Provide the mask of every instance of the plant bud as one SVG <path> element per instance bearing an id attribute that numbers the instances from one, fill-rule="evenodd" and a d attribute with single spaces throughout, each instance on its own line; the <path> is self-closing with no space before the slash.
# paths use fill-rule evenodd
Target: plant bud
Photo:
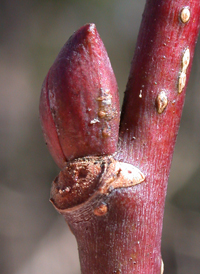
<path id="1" fill-rule="evenodd" d="M 116 81 L 106 50 L 94 24 L 89 24 L 82 27 L 76 32 L 75 32 L 64 46 L 49 71 L 44 81 L 40 101 L 40 115 L 44 136 L 49 149 L 56 163 L 62 168 L 65 166 L 67 161 L 86 156 L 97 156 L 113 154 L 116 150 L 118 141 L 119 119 L 120 113 L 118 89 Z"/>

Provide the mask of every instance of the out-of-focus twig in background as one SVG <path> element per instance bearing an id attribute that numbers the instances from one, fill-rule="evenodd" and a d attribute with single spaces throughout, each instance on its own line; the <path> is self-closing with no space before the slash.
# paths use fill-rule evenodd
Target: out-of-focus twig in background
<path id="1" fill-rule="evenodd" d="M 0 274 L 67 274 L 80 274 L 76 241 L 65 223 L 48 201 L 51 182 L 59 171 L 46 148 L 40 127 L 38 110 L 40 90 L 44 78 L 62 46 L 74 31 L 86 23 L 94 22 L 106 46 L 114 70 L 116 75 L 122 100 L 133 54 L 145 0 L 114 0 L 108 1 L 82 0 L 29 0 L 25 1 L 9 0 L 1 0 L 0 5 L 0 91 L 1 95 L 0 104 L 0 209 Z M 187 92 L 186 101 L 171 171 L 167 196 L 163 235 L 162 252 L 165 265 L 165 273 L 178 274 L 199 273 L 200 263 L 200 121 L 200 42 L 196 48 L 192 72 Z"/>

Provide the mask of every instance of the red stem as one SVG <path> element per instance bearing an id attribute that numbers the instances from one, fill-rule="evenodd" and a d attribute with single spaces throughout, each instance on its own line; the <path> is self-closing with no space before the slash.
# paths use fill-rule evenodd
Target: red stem
<path id="1" fill-rule="evenodd" d="M 188 81 L 190 71 L 199 28 L 199 24 L 200 4 L 199 0 L 186 1 L 184 0 L 148 0 L 145 9 L 128 82 L 122 111 L 119 148 L 117 159 L 133 164 L 141 170 L 146 176 L 145 183 L 135 186 L 130 206 L 134 207 L 133 223 L 137 228 L 134 232 L 134 236 L 141 244 L 135 246 L 138 256 L 137 263 L 134 269 L 134 273 L 159 273 L 159 261 L 162 227 L 164 206 L 167 184 L 173 152 L 180 121 L 185 95 L 185 87 L 180 94 L 178 88 L 179 79 L 182 69 L 182 59 L 187 48 L 190 52 L 190 62 L 186 72 L 186 86 Z M 164 91 L 168 99 L 168 103 L 165 109 L 161 114 L 157 112 L 158 104 L 156 103 L 158 94 Z M 187 23 L 183 23 L 180 18 L 183 7 L 188 7 L 190 11 L 190 18 Z"/>
<path id="2" fill-rule="evenodd" d="M 93 210 L 98 204 L 98 198 L 95 203 L 83 206 L 76 217 L 74 211 L 66 215 L 66 219 L 70 224 L 78 242 L 82 273 L 124 273 L 128 274 L 139 273 L 150 274 L 161 273 L 161 238 L 165 198 L 170 167 L 184 101 L 186 85 L 189 77 L 199 25 L 200 4 L 199 0 L 188 1 L 184 0 L 148 0 L 146 4 L 135 53 L 128 82 L 122 111 L 119 148 L 115 158 L 120 161 L 130 163 L 137 167 L 145 174 L 146 178 L 144 182 L 133 187 L 114 190 L 110 195 L 104 197 L 103 201 L 108 207 L 108 212 L 104 217 L 94 216 Z M 190 11 L 190 18 L 188 22 L 181 22 L 181 13 L 184 7 L 188 7 L 185 12 Z M 180 87 L 179 83 L 183 73 L 187 76 L 185 87 Z M 188 48 L 190 53 L 189 65 L 182 62 L 188 60 Z"/>
<path id="3" fill-rule="evenodd" d="M 99 274 L 117 273 L 130 274 L 162 274 L 161 241 L 162 225 L 167 184 L 173 152 L 180 121 L 185 96 L 185 92 L 191 68 L 195 45 L 198 35 L 200 19 L 200 0 L 147 0 L 126 90 L 122 111 L 118 150 L 113 156 L 100 157 L 106 153 L 85 155 L 85 156 L 96 155 L 96 157 L 86 157 L 69 162 L 52 185 L 51 200 L 58 211 L 63 214 L 77 240 L 82 274 L 94 273 Z M 133 168 L 118 162 L 130 163 L 141 171 Z M 70 94 L 74 92 L 74 87 L 65 98 L 68 103 Z M 87 87 L 84 92 L 87 96 L 84 102 L 88 100 Z M 80 110 L 79 104 L 75 100 L 75 106 Z M 75 75 L 78 80 L 82 74 Z M 63 126 L 64 134 L 68 128 Z M 58 110 L 60 110 L 60 105 L 58 101 Z M 68 153 L 68 144 L 65 149 Z M 110 97 L 115 97 L 113 92 Z M 84 56 L 80 55 L 80 61 Z M 98 105 L 95 110 L 98 113 Z M 67 121 L 66 115 L 63 121 Z M 42 109 L 46 106 L 41 104 Z M 107 143 L 113 140 L 114 136 Z M 69 79 L 65 77 L 61 80 Z M 77 135 L 73 133 L 72 137 Z"/>

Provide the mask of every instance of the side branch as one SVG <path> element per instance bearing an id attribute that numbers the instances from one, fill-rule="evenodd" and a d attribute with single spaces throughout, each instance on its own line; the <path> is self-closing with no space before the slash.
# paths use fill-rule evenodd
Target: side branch
<path id="1" fill-rule="evenodd" d="M 186 88 L 188 81 L 193 58 L 195 45 L 198 37 L 200 13 L 200 2 L 197 0 L 164 0 L 147 0 L 136 47 L 125 95 L 121 119 L 119 152 L 117 158 L 127 159 L 128 162 L 133 163 L 141 168 L 146 170 L 147 166 L 152 166 L 152 156 L 154 153 L 156 160 L 163 163 L 159 167 L 166 166 L 166 160 L 171 157 L 178 129 L 184 101 Z"/>
<path id="2" fill-rule="evenodd" d="M 140 224 L 135 226 L 134 237 L 141 243 L 135 246 L 135 253 L 137 258 L 133 273 L 160 273 L 160 263 L 159 259 L 165 198 L 170 167 L 175 143 L 180 121 L 186 90 L 199 29 L 200 9 L 200 4 L 199 0 L 192 0 L 188 1 L 184 0 L 147 0 L 147 1 L 139 34 L 125 95 L 122 111 L 118 152 L 116 158 L 132 164 L 137 167 L 145 174 L 146 178 L 143 183 L 134 187 L 131 203 L 128 205 L 134 207 L 133 224 Z"/>

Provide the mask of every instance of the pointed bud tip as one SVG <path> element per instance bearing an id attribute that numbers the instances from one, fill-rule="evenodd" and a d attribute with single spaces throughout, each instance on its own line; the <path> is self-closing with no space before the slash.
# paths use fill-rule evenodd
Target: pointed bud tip
<path id="1" fill-rule="evenodd" d="M 113 154 L 116 150 L 118 141 L 119 119 L 120 112 L 118 88 L 114 73 L 111 66 L 106 50 L 94 24 L 87 24 L 74 33 L 67 43 L 64 45 L 54 63 L 50 69 L 43 86 L 40 105 L 40 114 L 44 135 L 50 151 L 55 161 L 61 168 L 65 166 L 67 161 L 86 156 L 96 156 Z M 42 100 L 46 100 L 45 104 Z"/>

